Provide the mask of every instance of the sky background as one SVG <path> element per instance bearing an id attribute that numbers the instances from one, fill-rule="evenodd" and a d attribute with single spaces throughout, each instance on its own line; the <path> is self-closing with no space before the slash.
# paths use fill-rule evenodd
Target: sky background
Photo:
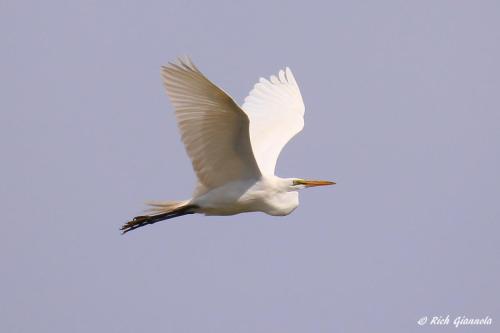
<path id="1" fill-rule="evenodd" d="M 456 332 L 455 327 L 419 327 L 416 322 L 420 317 L 441 315 L 494 318 L 492 327 L 460 328 L 460 332 L 498 332 L 500 323 L 500 30 L 500 2 L 496 1 L 214 1 L 0 1 L 0 135 L 2 228 L 0 234 L 0 332 L 231 332 Z M 172 109 L 161 84 L 159 66 L 187 53 L 207 76 L 241 102 L 260 76 L 268 76 L 290 65 L 301 88 L 306 107 L 304 130 L 284 149 L 276 168 L 279 176 L 336 180 L 337 186 L 300 191 L 300 207 L 286 218 L 254 213 L 228 217 L 188 216 L 121 235 L 120 226 L 143 209 L 145 200 L 189 199 L 196 180 L 181 142 Z"/>

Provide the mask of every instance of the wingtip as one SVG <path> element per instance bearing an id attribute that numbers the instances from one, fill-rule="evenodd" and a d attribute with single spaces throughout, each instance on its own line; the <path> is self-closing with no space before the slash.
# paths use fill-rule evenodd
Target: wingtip
<path id="1" fill-rule="evenodd" d="M 174 61 L 168 61 L 167 64 L 160 66 L 161 71 L 173 70 L 177 70 L 181 69 L 186 70 L 193 70 L 198 71 L 197 67 L 196 67 L 191 59 L 188 55 L 182 55 L 177 57 Z"/>
<path id="2" fill-rule="evenodd" d="M 161 65 L 160 68 L 161 72 L 164 73 L 170 70 L 175 70 L 176 66 L 176 64 L 170 61 L 165 64 L 166 65 Z"/>
<path id="3" fill-rule="evenodd" d="M 291 71 L 290 67 L 286 66 L 285 71 L 286 77 L 288 82 L 292 83 L 293 85 L 297 85 L 297 83 L 293 74 L 292 69 Z"/>
<path id="4" fill-rule="evenodd" d="M 190 56 L 186 55 L 182 55 L 177 58 L 177 60 L 180 65 L 187 69 L 192 70 L 198 71 L 197 67 L 194 64 Z"/>

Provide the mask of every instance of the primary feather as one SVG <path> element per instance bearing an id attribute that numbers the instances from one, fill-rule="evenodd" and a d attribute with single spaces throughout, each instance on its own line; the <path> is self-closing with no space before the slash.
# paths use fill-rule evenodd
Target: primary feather
<path id="1" fill-rule="evenodd" d="M 242 179 L 257 178 L 261 175 L 252 151 L 249 132 L 249 119 L 232 98 L 205 77 L 192 63 L 188 58 L 176 64 L 171 63 L 162 68 L 162 74 L 167 93 L 175 107 L 175 111 L 183 142 L 199 181 L 205 190 L 216 188 L 229 182 Z"/>

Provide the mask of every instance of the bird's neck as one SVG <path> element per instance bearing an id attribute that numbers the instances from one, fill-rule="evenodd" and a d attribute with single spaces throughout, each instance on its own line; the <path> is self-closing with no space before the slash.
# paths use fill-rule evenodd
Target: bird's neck
<path id="1" fill-rule="evenodd" d="M 262 180 L 264 184 L 269 187 L 274 188 L 276 191 L 281 192 L 288 192 L 297 190 L 293 188 L 293 178 L 283 178 L 276 176 L 264 176 Z"/>

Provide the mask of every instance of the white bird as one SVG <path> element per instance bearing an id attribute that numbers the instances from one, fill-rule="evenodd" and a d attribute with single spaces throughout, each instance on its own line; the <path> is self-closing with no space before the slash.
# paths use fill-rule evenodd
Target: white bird
<path id="1" fill-rule="evenodd" d="M 288 141 L 303 129 L 305 108 L 298 85 L 290 69 L 281 70 L 277 76 L 271 76 L 269 80 L 261 78 L 240 107 L 229 95 L 205 77 L 189 59 L 185 58 L 162 67 L 162 75 L 166 91 L 172 102 L 184 145 L 192 163 L 198 182 L 192 199 L 180 201 L 148 203 L 151 207 L 149 215 L 137 216 L 122 227 L 123 233 L 163 220 L 194 213 L 202 213 L 206 215 L 229 215 L 257 211 L 276 216 L 289 215 L 299 205 L 298 190 L 308 187 L 336 184 L 334 182 L 318 180 L 306 180 L 298 178 L 281 178 L 274 175 L 275 167 L 279 154 Z"/>

